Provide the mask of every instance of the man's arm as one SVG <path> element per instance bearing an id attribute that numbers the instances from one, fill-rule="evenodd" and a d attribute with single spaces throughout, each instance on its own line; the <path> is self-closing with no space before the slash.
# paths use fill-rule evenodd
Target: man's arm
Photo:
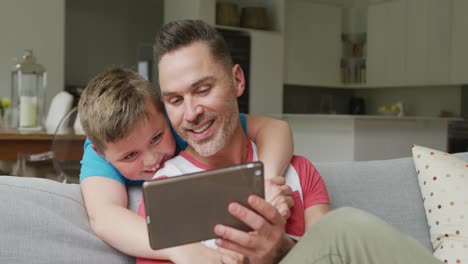
<path id="1" fill-rule="evenodd" d="M 324 215 L 330 211 L 330 206 L 327 204 L 318 204 L 309 207 L 305 209 L 304 215 L 305 219 L 305 227 L 306 231 L 314 224 L 318 222 Z"/>
<path id="2" fill-rule="evenodd" d="M 293 154 L 293 139 L 291 130 L 287 122 L 281 120 L 270 118 L 250 115 L 246 115 L 247 125 L 247 135 L 251 140 L 255 142 L 258 147 L 258 152 L 259 158 L 264 164 L 265 175 L 266 179 L 270 179 L 276 176 L 282 176 L 289 165 Z"/>

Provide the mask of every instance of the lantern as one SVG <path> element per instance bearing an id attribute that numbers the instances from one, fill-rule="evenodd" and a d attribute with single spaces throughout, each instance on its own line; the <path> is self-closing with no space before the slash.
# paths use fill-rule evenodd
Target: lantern
<path id="1" fill-rule="evenodd" d="M 13 119 L 13 126 L 18 128 L 21 131 L 32 132 L 42 130 L 42 125 L 44 117 L 46 78 L 46 70 L 44 66 L 37 63 L 32 51 L 33 50 L 25 50 L 25 52 L 20 63 L 14 65 L 11 76 L 12 80 L 12 105 L 16 118 Z"/>

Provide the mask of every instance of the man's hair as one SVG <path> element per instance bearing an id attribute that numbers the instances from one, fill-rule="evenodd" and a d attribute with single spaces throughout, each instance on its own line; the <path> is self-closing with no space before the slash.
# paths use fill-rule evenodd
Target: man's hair
<path id="1" fill-rule="evenodd" d="M 156 38 L 154 49 L 154 59 L 159 63 L 163 55 L 164 55 L 180 48 L 185 47 L 195 42 L 200 41 L 206 44 L 210 51 L 210 52 L 214 59 L 222 64 L 228 69 L 233 68 L 233 63 L 229 49 L 225 42 L 223 37 L 215 28 L 200 20 L 177 20 L 179 21 L 170 22 L 162 26 Z"/>
<path id="2" fill-rule="evenodd" d="M 91 141 L 100 151 L 104 151 L 106 142 L 114 142 L 127 136 L 130 131 L 139 122 L 147 118 L 148 103 L 153 103 L 157 111 L 163 112 L 164 110 L 162 103 L 155 89 L 152 87 L 150 82 L 134 71 L 123 68 L 112 68 L 101 73 L 92 79 L 88 84 L 81 96 L 79 103 L 79 114 L 81 123 L 84 130 Z"/>

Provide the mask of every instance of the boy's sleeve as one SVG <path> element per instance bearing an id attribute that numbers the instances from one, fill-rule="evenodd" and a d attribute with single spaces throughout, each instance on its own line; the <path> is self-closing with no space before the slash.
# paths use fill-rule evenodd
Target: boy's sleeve
<path id="1" fill-rule="evenodd" d="M 240 117 L 239 115 L 240 119 L 241 125 L 245 134 L 247 131 L 247 126 L 246 117 L 244 113 L 240 113 Z"/>
<path id="2" fill-rule="evenodd" d="M 86 178 L 92 176 L 101 176 L 116 180 L 126 186 L 127 181 L 120 173 L 112 164 L 108 162 L 98 154 L 96 153 L 92 147 L 90 139 L 86 139 L 84 146 L 84 153 L 81 162 L 80 178 L 80 182 Z"/>

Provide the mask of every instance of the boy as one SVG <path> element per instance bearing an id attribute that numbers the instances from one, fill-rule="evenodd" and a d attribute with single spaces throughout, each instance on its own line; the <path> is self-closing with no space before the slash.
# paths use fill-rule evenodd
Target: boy
<path id="1" fill-rule="evenodd" d="M 79 109 L 82 126 L 90 140 L 85 143 L 85 151 L 82 163 L 82 171 L 80 176 L 81 188 L 92 228 L 99 237 L 112 246 L 129 255 L 150 258 L 159 258 L 170 259 L 172 251 L 153 251 L 149 246 L 145 221 L 136 214 L 127 209 L 128 204 L 126 186 L 150 179 L 159 168 L 176 153 L 176 145 L 183 149 L 179 141 L 174 139 L 170 126 L 167 120 L 162 102 L 150 83 L 133 71 L 116 68 L 101 73 L 90 82 L 83 93 L 79 103 Z M 259 156 L 266 164 L 265 175 L 269 178 L 282 174 L 292 155 L 291 131 L 285 122 L 257 117 L 240 115 L 245 130 L 246 125 L 249 137 L 257 142 L 260 151 Z M 282 179 L 274 178 L 271 183 L 279 186 L 278 193 L 288 194 L 290 190 Z M 280 144 L 263 145 L 267 138 Z M 282 211 L 286 215 L 290 212 L 283 204 Z"/>

